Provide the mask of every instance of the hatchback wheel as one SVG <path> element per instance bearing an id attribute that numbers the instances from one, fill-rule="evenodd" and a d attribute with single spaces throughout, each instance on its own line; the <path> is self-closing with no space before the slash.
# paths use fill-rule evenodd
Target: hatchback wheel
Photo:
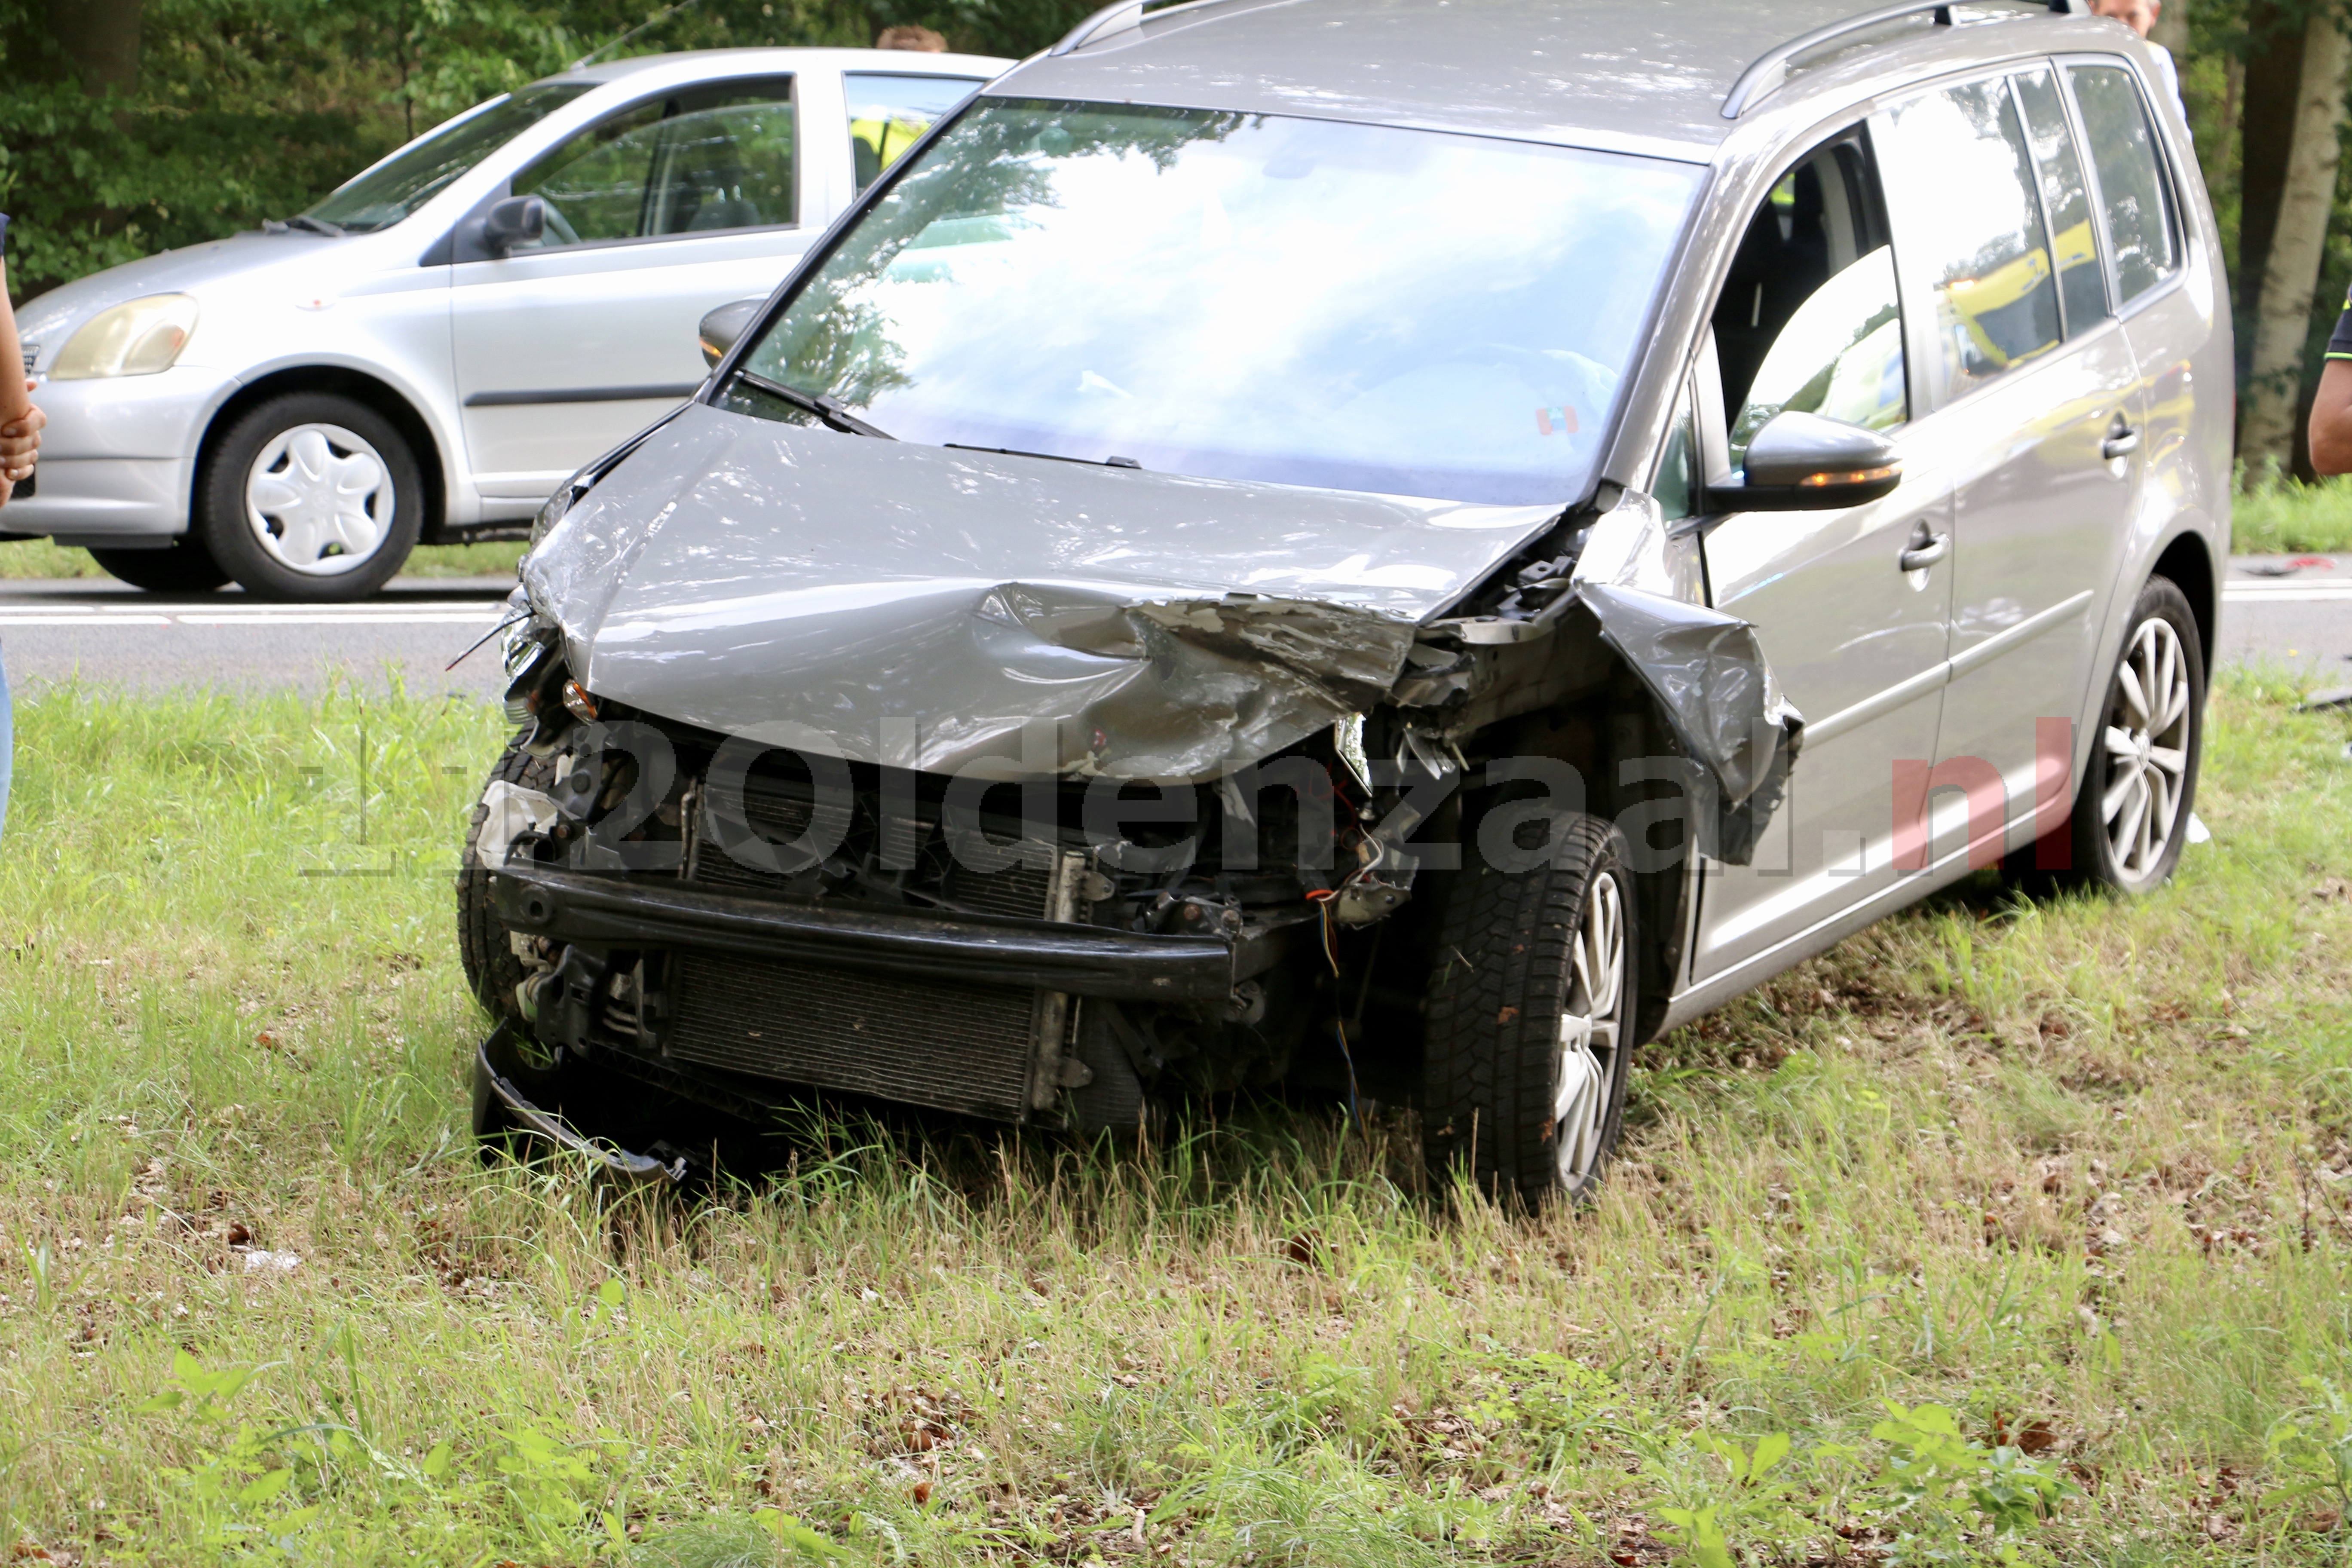
<path id="1" fill-rule="evenodd" d="M 313 602 L 351 601 L 371 595 L 395 574 L 416 543 L 422 519 L 422 473 L 405 440 L 387 419 L 363 404 L 334 394 L 299 393 L 270 400 L 244 414 L 231 426 L 212 454 L 200 499 L 203 542 L 224 570 L 251 593 L 277 599 Z"/>
<path id="2" fill-rule="evenodd" d="M 2152 578 L 2139 596 L 2109 688 L 2081 784 L 2071 826 L 2077 873 L 2128 893 L 2147 891 L 2171 876 L 2187 839 L 2200 749 L 2205 679 L 2201 645 L 2193 614 L 2184 595 L 2168 578 Z"/>
<path id="3" fill-rule="evenodd" d="M 1442 916 L 1429 997 L 1423 1104 L 1425 1150 L 1433 1173 L 1443 1180 L 1466 1171 L 1482 1191 L 1536 1203 L 1554 1197 L 1581 1198 L 1595 1188 L 1619 1137 L 1631 1056 L 1636 921 L 1625 841 L 1612 824 L 1578 813 L 1564 819 L 1522 823 L 1520 832 L 1549 827 L 1554 837 L 1549 863 L 1528 871 L 1505 871 L 1481 862 L 1454 879 Z"/>
<path id="4" fill-rule="evenodd" d="M 228 575 L 205 548 L 200 538 L 191 531 L 163 549 L 94 549 L 89 552 L 99 565 L 117 579 L 147 591 L 171 593 L 198 593 L 214 591 L 230 580 Z"/>

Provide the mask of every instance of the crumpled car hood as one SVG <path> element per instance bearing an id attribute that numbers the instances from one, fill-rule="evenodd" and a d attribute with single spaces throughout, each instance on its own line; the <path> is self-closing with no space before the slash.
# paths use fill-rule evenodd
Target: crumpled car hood
<path id="1" fill-rule="evenodd" d="M 1557 506 L 1481 506 L 1195 479 L 877 440 L 752 418 L 694 404 L 650 436 L 569 512 L 526 560 L 522 575 L 532 604 L 561 626 L 572 671 L 595 695 L 710 730 L 899 766 L 1011 778 L 1057 774 L 1200 782 L 1268 755 L 1375 703 L 1400 674 L 1418 623 L 1438 613 L 1560 514 Z"/>

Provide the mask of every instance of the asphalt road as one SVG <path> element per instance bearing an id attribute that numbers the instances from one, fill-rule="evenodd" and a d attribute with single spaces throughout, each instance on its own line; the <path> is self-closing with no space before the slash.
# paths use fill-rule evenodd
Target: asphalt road
<path id="1" fill-rule="evenodd" d="M 23 698 L 70 679 L 119 689 L 293 688 L 313 693 L 340 675 L 378 686 L 397 670 L 414 694 L 457 692 L 491 700 L 502 685 L 495 645 L 478 651 L 450 672 L 446 664 L 496 624 L 509 578 L 398 580 L 375 600 L 352 606 L 281 605 L 253 601 L 234 588 L 200 595 L 153 595 L 109 580 L 0 581 L 0 648 L 13 689 Z M 2336 558 L 2245 558 L 2234 563 L 2224 590 L 2221 663 L 2268 659 L 2302 672 L 2321 688 L 2352 687 L 2352 556 Z"/>
<path id="2" fill-rule="evenodd" d="M 234 689 L 290 688 L 312 694 L 340 677 L 380 687 L 397 670 L 412 694 L 458 692 L 491 700 L 505 683 L 495 642 L 475 652 L 452 671 L 444 667 L 497 624 L 514 580 L 504 577 L 396 580 L 373 600 L 350 605 L 291 605 L 257 602 L 234 588 L 201 595 L 152 595 L 107 579 L 0 581 L 0 653 L 17 697 L 33 697 L 47 686 L 78 679 L 89 686 L 140 691 L 209 687 Z"/>

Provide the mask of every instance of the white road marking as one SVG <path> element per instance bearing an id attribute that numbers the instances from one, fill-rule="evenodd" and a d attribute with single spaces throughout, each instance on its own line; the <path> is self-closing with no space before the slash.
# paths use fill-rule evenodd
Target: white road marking
<path id="1" fill-rule="evenodd" d="M 2224 602 L 2246 603 L 2256 602 L 2292 603 L 2328 602 L 2352 602 L 2352 583 L 2296 584 L 2277 586 L 2229 583 L 2223 586 Z"/>
<path id="2" fill-rule="evenodd" d="M 94 629 L 130 626 L 483 626 L 496 623 L 506 613 L 504 605 L 461 601 L 428 601 L 390 605 L 339 606 L 331 609 L 300 605 L 241 605 L 184 611 L 161 610 L 152 605 L 51 605 L 0 603 L 0 627 L 68 626 Z"/>

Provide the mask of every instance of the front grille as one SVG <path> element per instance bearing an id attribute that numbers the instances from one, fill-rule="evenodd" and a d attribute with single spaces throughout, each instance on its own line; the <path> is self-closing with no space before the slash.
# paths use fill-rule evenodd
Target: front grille
<path id="1" fill-rule="evenodd" d="M 818 967 L 783 961 L 680 952 L 675 960 L 677 1014 L 669 1034 L 669 1050 L 683 1060 L 789 1082 L 1010 1121 L 1024 1118 L 1037 1004 L 1034 992 Z"/>

